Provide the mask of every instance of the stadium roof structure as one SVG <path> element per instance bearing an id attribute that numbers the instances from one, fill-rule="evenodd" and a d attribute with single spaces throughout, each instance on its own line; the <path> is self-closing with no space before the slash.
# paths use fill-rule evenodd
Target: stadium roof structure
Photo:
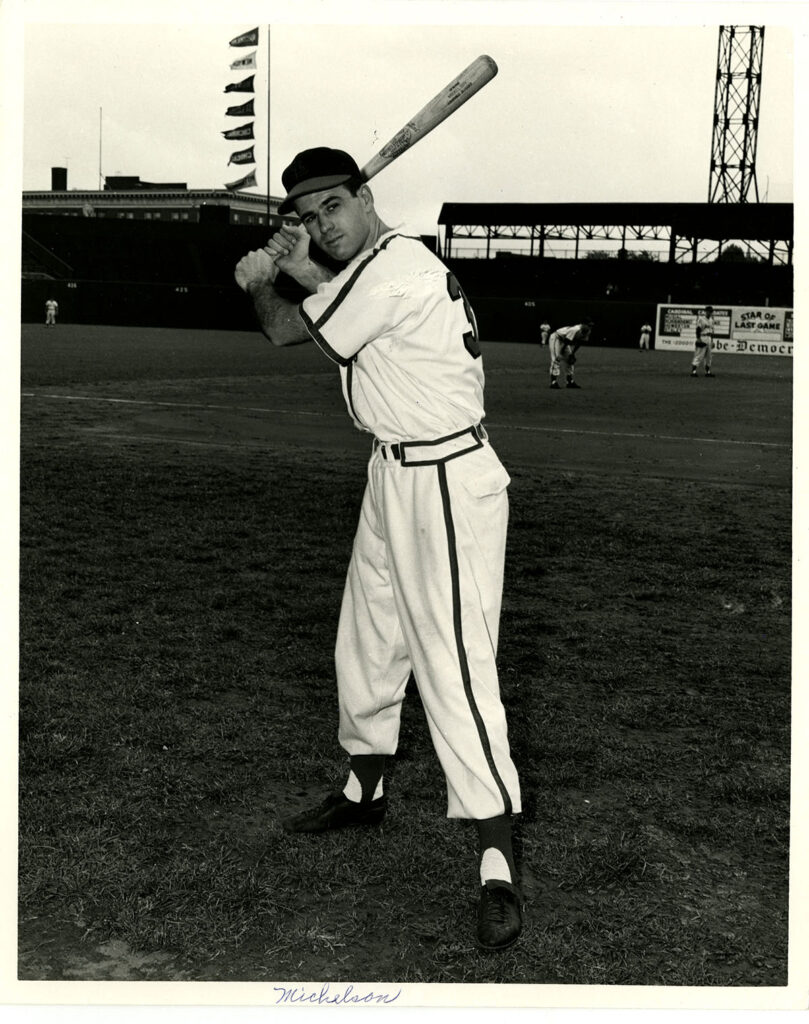
<path id="1" fill-rule="evenodd" d="M 118 217 L 171 216 L 175 213 L 184 219 L 199 219 L 200 208 L 219 208 L 232 219 L 244 222 L 267 223 L 267 196 L 223 189 L 192 189 L 170 184 L 144 188 L 140 187 L 122 188 L 118 186 L 102 190 L 36 190 L 24 191 L 22 195 L 22 209 L 24 213 L 54 214 L 93 217 Z M 271 198 L 271 218 L 275 218 L 279 199 Z"/>
<path id="2" fill-rule="evenodd" d="M 444 203 L 437 222 L 444 227 L 444 257 L 454 256 L 453 244 L 459 240 L 485 240 L 487 257 L 492 255 L 492 241 L 520 240 L 522 254 L 545 257 L 545 242 L 561 240 L 575 242 L 574 257 L 578 258 L 580 244 L 598 240 L 618 241 L 624 249 L 628 241 L 654 241 L 667 243 L 669 262 L 700 261 L 715 257 L 727 241 L 743 242 L 769 263 L 792 263 L 794 220 L 794 209 L 791 203 L 482 203 Z M 708 251 L 700 251 L 700 243 L 717 243 Z"/>
<path id="3" fill-rule="evenodd" d="M 281 199 L 228 187 L 215 189 L 189 189 L 185 182 L 146 182 L 136 175 L 106 176 L 101 189 L 67 189 L 67 168 L 51 167 L 51 190 L 24 190 L 22 194 L 22 213 L 126 219 L 164 219 L 249 224 L 284 223 L 276 212 Z"/>

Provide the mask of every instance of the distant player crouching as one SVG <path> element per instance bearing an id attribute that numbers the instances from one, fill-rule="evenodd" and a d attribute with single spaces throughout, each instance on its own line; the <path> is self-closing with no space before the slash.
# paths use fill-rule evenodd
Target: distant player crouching
<path id="1" fill-rule="evenodd" d="M 549 340 L 551 388 L 558 389 L 561 372 L 560 362 L 564 361 L 566 365 L 566 387 L 579 389 L 580 385 L 574 381 L 574 368 L 576 361 L 576 353 L 581 344 L 588 340 L 592 331 L 593 321 L 587 317 L 582 323 L 556 329 L 551 335 Z"/>

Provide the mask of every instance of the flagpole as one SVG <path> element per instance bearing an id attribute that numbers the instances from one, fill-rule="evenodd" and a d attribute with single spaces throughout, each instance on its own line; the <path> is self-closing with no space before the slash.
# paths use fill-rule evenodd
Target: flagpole
<path id="1" fill-rule="evenodd" d="M 270 188 L 270 101 L 271 97 L 270 84 L 271 77 L 270 56 L 270 26 L 268 23 L 267 28 L 267 128 L 266 153 L 267 175 L 267 224 L 269 230 L 271 213 Z"/>
<path id="2" fill-rule="evenodd" d="M 103 190 L 102 159 L 102 117 L 103 109 L 101 106 L 99 109 L 99 180 L 98 178 L 99 191 Z"/>

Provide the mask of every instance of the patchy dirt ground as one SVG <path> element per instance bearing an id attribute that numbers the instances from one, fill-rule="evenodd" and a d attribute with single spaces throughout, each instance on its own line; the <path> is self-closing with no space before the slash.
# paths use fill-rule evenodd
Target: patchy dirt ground
<path id="1" fill-rule="evenodd" d="M 178 981 L 190 980 L 188 975 L 173 962 L 171 957 L 162 953 L 140 954 L 130 949 L 124 941 L 114 939 L 104 942 L 94 942 L 87 930 L 80 925 L 65 924 L 56 928 L 53 921 L 25 920 L 19 955 L 18 975 L 20 980 L 140 981 L 161 980 L 170 977 Z"/>

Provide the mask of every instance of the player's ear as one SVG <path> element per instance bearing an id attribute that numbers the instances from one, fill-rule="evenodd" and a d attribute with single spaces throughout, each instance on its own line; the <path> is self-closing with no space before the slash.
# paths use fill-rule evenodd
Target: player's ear
<path id="1" fill-rule="evenodd" d="M 361 199 L 366 210 L 373 209 L 374 203 L 374 198 L 369 186 L 365 183 L 358 188 L 357 196 Z"/>

